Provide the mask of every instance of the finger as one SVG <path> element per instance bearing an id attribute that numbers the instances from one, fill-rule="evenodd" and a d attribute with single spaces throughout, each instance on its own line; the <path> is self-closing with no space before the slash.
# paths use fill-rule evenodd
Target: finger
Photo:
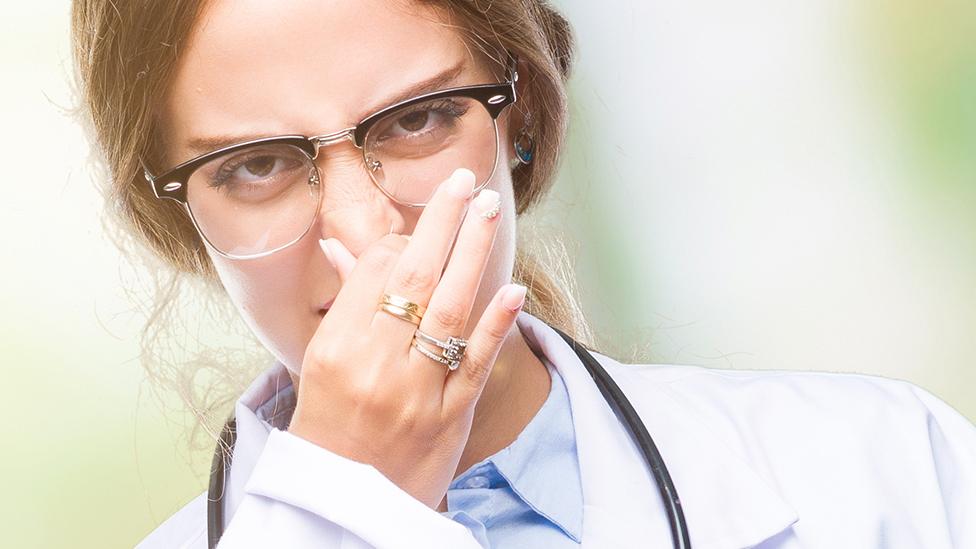
<path id="1" fill-rule="evenodd" d="M 398 234 L 388 234 L 374 242 L 356 259 L 337 239 L 329 239 L 328 248 L 334 255 L 336 262 L 344 266 L 336 268 L 341 272 L 347 269 L 349 263 L 354 261 L 351 271 L 347 273 L 330 309 L 317 330 L 323 330 L 323 326 L 331 319 L 341 321 L 344 327 L 354 326 L 357 330 L 367 329 L 371 324 L 381 299 L 384 285 L 407 243 L 407 239 Z"/>
<path id="2" fill-rule="evenodd" d="M 385 287 L 385 293 L 404 298 L 423 307 L 427 306 L 434 288 L 440 279 L 446 259 L 459 227 L 467 202 L 473 191 L 475 183 L 474 173 L 466 169 L 458 169 L 445 182 L 440 185 L 422 213 L 412 234 L 397 262 Z M 400 334 L 408 344 L 417 326 L 379 310 L 372 327 L 387 332 Z"/>
<path id="3" fill-rule="evenodd" d="M 485 267 L 490 256 L 500 219 L 500 201 L 498 192 L 484 188 L 472 202 L 450 254 L 448 263 L 430 300 L 423 328 L 435 330 L 434 334 L 445 332 L 451 335 L 463 334 L 472 306 L 476 298 Z"/>
<path id="4" fill-rule="evenodd" d="M 344 284 L 349 277 L 357 261 L 355 257 L 338 239 L 332 238 L 327 239 L 320 239 L 319 242 L 327 258 L 336 270 L 340 278 L 340 282 Z"/>
<path id="5" fill-rule="evenodd" d="M 500 204 L 498 192 L 485 188 L 472 202 L 451 252 L 448 264 L 432 296 L 420 328 L 426 334 L 443 341 L 447 340 L 448 336 L 463 337 L 467 334 L 466 329 L 473 305 L 476 299 L 486 263 L 490 255 L 498 225 Z"/>
<path id="6" fill-rule="evenodd" d="M 525 303 L 526 287 L 518 284 L 506 284 L 496 293 L 476 325 L 468 344 L 465 355 L 459 367 L 447 377 L 444 390 L 443 405 L 444 413 L 452 413 L 464 409 L 479 398 L 505 340 L 516 321 L 517 315 Z"/>

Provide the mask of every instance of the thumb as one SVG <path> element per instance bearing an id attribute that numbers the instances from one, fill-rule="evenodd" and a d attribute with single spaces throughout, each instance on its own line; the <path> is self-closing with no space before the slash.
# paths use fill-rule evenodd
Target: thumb
<path id="1" fill-rule="evenodd" d="M 320 239 L 319 243 L 327 259 L 336 270 L 343 285 L 345 283 L 356 264 L 357 260 L 339 240 L 334 238 Z"/>

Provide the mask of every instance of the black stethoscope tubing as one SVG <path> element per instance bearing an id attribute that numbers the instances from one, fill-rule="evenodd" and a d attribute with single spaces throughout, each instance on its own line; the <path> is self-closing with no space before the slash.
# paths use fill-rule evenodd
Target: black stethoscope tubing
<path id="1" fill-rule="evenodd" d="M 615 382 L 585 347 L 557 328 L 552 327 L 575 351 L 611 408 L 626 424 L 632 437 L 639 446 L 646 462 L 655 477 L 669 521 L 674 549 L 691 549 L 689 534 L 682 507 L 668 470 L 650 435 L 636 411 Z M 236 438 L 236 419 L 231 417 L 224 427 L 214 453 L 209 485 L 207 510 L 208 548 L 215 549 L 224 529 L 224 518 L 223 497 L 225 485 L 225 471 L 229 467 Z"/>

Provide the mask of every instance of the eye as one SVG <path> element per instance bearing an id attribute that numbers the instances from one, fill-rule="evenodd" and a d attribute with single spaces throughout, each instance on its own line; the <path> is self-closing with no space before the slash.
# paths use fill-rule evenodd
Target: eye
<path id="1" fill-rule="evenodd" d="M 277 158 L 269 156 L 261 156 L 249 160 L 243 163 L 242 168 L 250 175 L 261 177 L 268 176 L 279 161 Z"/>
<path id="2" fill-rule="evenodd" d="M 397 123 L 398 127 L 410 132 L 415 132 L 423 129 L 426 125 L 430 117 L 430 111 L 417 111 L 419 112 L 409 113 L 398 119 Z"/>
<path id="3" fill-rule="evenodd" d="M 385 141 L 394 140 L 411 140 L 428 137 L 432 137 L 455 128 L 468 109 L 461 98 L 445 98 L 414 105 L 393 113 L 379 122 L 373 129 L 374 141 L 377 145 L 382 145 Z"/>
<path id="4" fill-rule="evenodd" d="M 301 154 L 286 148 L 270 148 L 240 152 L 220 160 L 215 171 L 210 179 L 210 187 L 233 187 L 245 184 L 251 186 L 269 186 L 291 179 L 290 175 L 303 166 L 305 161 Z"/>

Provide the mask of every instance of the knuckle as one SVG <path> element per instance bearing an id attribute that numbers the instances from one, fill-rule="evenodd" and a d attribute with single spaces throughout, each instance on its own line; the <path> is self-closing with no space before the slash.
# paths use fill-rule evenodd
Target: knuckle
<path id="1" fill-rule="evenodd" d="M 379 390 L 374 380 L 369 376 L 360 376 L 348 384 L 349 392 L 361 408 L 376 417 L 391 417 L 393 409 L 390 399 L 386 398 L 383 392 Z"/>
<path id="2" fill-rule="evenodd" d="M 427 422 L 427 413 L 418 405 L 410 404 L 402 407 L 399 412 L 398 417 L 398 422 L 401 428 L 409 432 L 418 432 L 426 430 Z"/>
<path id="3" fill-rule="evenodd" d="M 494 232 L 490 232 L 490 233 L 478 235 L 470 240 L 474 241 L 468 244 L 471 250 L 472 255 L 476 257 L 483 256 L 488 256 L 492 251 L 494 244 Z M 497 229 L 499 224 L 496 223 L 488 224 Z"/>
<path id="4" fill-rule="evenodd" d="M 398 253 L 402 252 L 406 245 L 407 245 L 408 239 L 406 235 L 390 233 L 382 237 L 377 241 L 377 245 L 386 247 Z"/>
<path id="5" fill-rule="evenodd" d="M 490 324 L 483 329 L 486 336 L 487 341 L 493 342 L 501 345 L 506 338 L 509 332 L 512 330 L 513 326 L 509 325 L 495 324 Z"/>
<path id="6" fill-rule="evenodd" d="M 359 261 L 364 264 L 371 270 L 375 272 L 387 272 L 396 262 L 400 254 L 400 250 L 394 246 L 383 242 L 384 238 L 379 242 L 369 247 L 363 254 Z"/>
<path id="7" fill-rule="evenodd" d="M 466 320 L 466 316 L 463 312 L 461 307 L 451 304 L 447 304 L 447 306 L 439 307 L 433 311 L 428 311 L 428 314 L 432 314 L 435 324 L 446 327 L 463 327 Z"/>
<path id="8" fill-rule="evenodd" d="M 399 290 L 407 293 L 411 295 L 425 295 L 429 294 L 435 283 L 435 279 L 436 273 L 429 267 L 415 265 L 400 269 L 395 278 L 394 285 Z"/>
<path id="9" fill-rule="evenodd" d="M 331 370 L 332 366 L 339 363 L 341 359 L 340 349 L 330 341 L 314 340 L 307 348 L 303 362 L 303 369 L 308 368 L 310 369 L 308 373 L 326 373 Z"/>
<path id="10" fill-rule="evenodd" d="M 477 390 L 481 389 L 486 378 L 489 363 L 475 356 L 470 360 L 463 367 L 465 381 L 473 388 Z"/>
<path id="11" fill-rule="evenodd" d="M 456 373 L 460 373 L 465 384 L 472 389 L 472 394 L 479 394 L 488 378 L 497 356 L 497 351 L 490 346 L 475 346 L 469 347 L 466 351 L 465 356 L 459 368 Z"/>

